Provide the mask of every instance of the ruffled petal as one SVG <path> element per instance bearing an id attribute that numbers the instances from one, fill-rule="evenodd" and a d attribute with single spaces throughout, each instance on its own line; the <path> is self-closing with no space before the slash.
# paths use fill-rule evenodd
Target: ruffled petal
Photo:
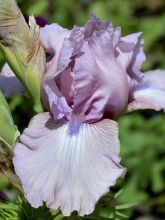
<path id="1" fill-rule="evenodd" d="M 128 106 L 128 111 L 132 111 L 138 109 L 153 109 L 159 111 L 161 110 L 165 110 L 165 71 L 161 70 L 156 70 L 154 71 L 150 71 L 145 74 L 144 73 L 144 78 L 143 78 L 141 83 L 137 87 L 133 93 L 131 99 L 131 101 Z"/>
<path id="2" fill-rule="evenodd" d="M 70 114 L 72 110 L 69 106 L 72 106 L 73 102 L 73 95 L 74 91 L 73 84 L 73 69 L 75 61 L 73 57 L 76 53 L 77 54 L 81 45 L 83 33 L 82 32 L 82 28 L 75 27 L 71 30 L 69 38 L 65 38 L 63 44 L 63 45 L 60 51 L 57 67 L 57 71 L 55 76 L 52 77 L 51 76 L 49 80 L 47 75 L 44 85 L 45 91 L 47 95 L 49 104 L 50 105 L 50 109 L 54 116 L 54 119 L 59 119 L 63 117 L 67 117 L 69 119 Z"/>
<path id="3" fill-rule="evenodd" d="M 8 97 L 16 95 L 19 95 L 25 92 L 25 89 L 21 83 L 10 68 L 8 64 L 7 63 L 5 64 L 4 65 L 0 74 L 0 89 L 5 96 Z"/>
<path id="4" fill-rule="evenodd" d="M 92 14 L 90 19 L 85 26 L 84 31 L 84 38 L 86 39 L 90 39 L 88 38 L 92 37 L 92 34 L 97 31 L 101 31 L 99 30 L 105 31 L 106 29 L 106 32 L 109 28 L 109 31 L 112 27 L 113 26 L 111 21 L 107 20 L 109 21 L 102 21 L 94 14 Z M 120 31 L 119 34 L 120 36 Z"/>
<path id="5" fill-rule="evenodd" d="M 75 27 L 71 30 L 68 38 L 65 38 L 61 49 L 58 61 L 56 74 L 54 78 L 54 81 L 61 94 L 65 99 L 67 104 L 72 108 L 74 113 L 78 114 L 82 113 L 86 116 L 85 121 L 90 122 L 94 122 L 99 120 L 105 115 L 113 119 L 117 119 L 126 109 L 128 101 L 128 92 L 129 88 L 128 83 L 128 77 L 126 71 L 122 69 L 116 58 L 115 50 L 120 38 L 120 28 L 113 28 L 111 21 L 104 22 L 100 21 L 94 14 L 84 28 Z M 47 94 L 48 96 L 52 96 L 51 93 Z M 64 116 L 68 118 L 68 114 Z M 56 104 L 56 98 L 54 95 Z"/>
<path id="6" fill-rule="evenodd" d="M 68 104 L 65 97 L 63 95 L 57 86 L 56 82 L 55 81 L 54 76 L 52 79 L 51 77 L 47 79 L 44 84 L 44 90 L 46 94 L 45 99 L 44 99 L 47 104 L 47 99 L 48 101 L 50 110 L 53 115 L 53 116 L 55 120 L 59 119 L 64 118 L 64 117 L 69 119 L 72 112 L 72 110 Z"/>
<path id="7" fill-rule="evenodd" d="M 46 52 L 52 56 L 54 57 L 47 63 L 47 74 L 55 74 L 57 70 L 57 64 L 60 52 L 61 49 L 65 38 L 69 37 L 70 33 L 71 32 L 67 29 L 62 28 L 62 27 L 57 24 L 50 24 L 52 25 L 47 25 L 40 30 L 40 35 L 41 41 Z"/>
<path id="8" fill-rule="evenodd" d="M 48 208 L 55 210 L 60 208 L 64 215 L 66 216 L 70 215 L 72 211 L 77 210 L 80 215 L 90 214 L 94 209 L 95 204 L 102 195 L 109 191 L 109 187 L 115 184 L 117 179 L 125 174 L 125 170 L 120 165 L 118 131 L 116 122 L 106 119 L 96 123 L 92 124 L 81 123 L 78 118 L 73 120 L 69 123 L 65 121 L 53 121 L 49 114 L 50 113 L 42 113 L 33 118 L 28 128 L 24 132 L 20 139 L 21 143 L 17 144 L 14 151 L 14 159 L 13 159 L 15 170 L 22 183 L 25 194 L 26 197 L 33 207 L 39 207 L 45 202 Z"/>
<path id="9" fill-rule="evenodd" d="M 73 57 L 77 55 L 79 53 L 80 49 L 82 46 L 84 41 L 84 37 L 83 33 L 84 29 L 76 26 L 70 31 L 70 33 L 69 37 L 64 39 L 64 42 L 62 47 L 60 53 L 58 61 L 58 65 L 57 67 L 58 71 L 63 70 L 67 67 L 70 62 L 73 62 Z"/>
<path id="10" fill-rule="evenodd" d="M 109 26 L 108 30 L 104 31 L 101 30 L 93 33 L 91 38 L 85 42 L 81 49 L 81 54 L 75 59 L 74 80 L 74 88 L 73 109 L 75 113 L 83 112 L 86 116 L 86 121 L 91 122 L 97 121 L 102 118 L 105 114 L 109 117 L 114 119 L 118 118 L 120 114 L 124 111 L 127 105 L 128 99 L 128 80 L 126 72 L 122 69 L 115 56 L 115 49 L 119 35 L 120 30 Z"/>
<path id="11" fill-rule="evenodd" d="M 144 61 L 145 61 L 146 57 L 144 53 L 144 42 L 141 36 L 142 33 L 136 33 L 129 35 L 121 38 L 118 44 L 116 49 L 118 54 L 117 55 L 117 59 L 118 61 L 121 65 L 123 69 L 127 71 L 128 75 L 130 78 L 130 85 L 131 87 L 136 86 L 143 76 L 143 74 L 141 71 L 141 66 Z"/>

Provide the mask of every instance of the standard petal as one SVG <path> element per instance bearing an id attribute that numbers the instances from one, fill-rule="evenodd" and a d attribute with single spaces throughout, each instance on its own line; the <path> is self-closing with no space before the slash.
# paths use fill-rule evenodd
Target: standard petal
<path id="1" fill-rule="evenodd" d="M 75 61 L 74 55 L 78 53 L 79 49 L 81 46 L 82 38 L 83 34 L 82 33 L 82 29 L 77 27 L 74 27 L 70 34 L 69 38 L 64 38 L 64 42 L 59 55 L 58 63 L 57 67 L 57 71 L 55 75 L 50 77 L 47 76 L 44 85 L 45 91 L 47 95 L 48 102 L 50 106 L 50 109 L 54 116 L 54 119 L 59 119 L 65 116 L 69 119 L 69 116 L 71 112 L 72 111 L 70 106 L 72 106 L 74 89 L 73 86 L 73 69 Z"/>
<path id="2" fill-rule="evenodd" d="M 100 120 L 105 115 L 116 120 L 125 110 L 128 102 L 128 79 L 126 71 L 122 69 L 115 56 L 115 49 L 120 37 L 120 28 L 113 28 L 111 21 L 105 22 L 101 22 L 94 14 L 84 28 L 75 27 L 71 30 L 68 38 L 65 38 L 61 49 L 58 61 L 56 74 L 54 80 L 58 89 L 63 97 L 65 97 L 66 102 L 73 110 L 76 115 L 82 113 L 86 115 L 85 121 L 94 122 Z"/>
<path id="3" fill-rule="evenodd" d="M 141 36 L 142 33 L 138 32 L 140 33 L 135 33 L 121 38 L 118 44 L 116 49 L 117 51 L 117 59 L 118 61 L 121 65 L 124 70 L 126 70 L 130 79 L 130 86 L 132 87 L 136 86 L 143 76 L 143 74 L 141 71 L 141 66 L 144 61 L 145 61 L 146 57 L 144 51 L 144 44 L 143 40 Z"/>
<path id="4" fill-rule="evenodd" d="M 76 58 L 74 73 L 74 84 L 75 92 L 74 90 L 73 108 L 74 112 L 78 113 L 83 112 L 86 116 L 86 121 L 91 122 L 96 121 L 102 118 L 105 114 L 109 117 L 114 119 L 118 118 L 121 113 L 125 110 L 127 104 L 128 98 L 128 80 L 126 72 L 122 69 L 120 65 L 117 61 L 115 56 L 116 36 L 116 32 L 119 31 L 112 28 L 107 31 L 101 31 L 95 32 L 89 40 L 85 42 L 81 50 L 81 55 Z"/>
<path id="5" fill-rule="evenodd" d="M 94 209 L 96 203 L 100 197 L 109 191 L 109 187 L 115 184 L 117 179 L 125 174 L 125 170 L 120 165 L 118 131 L 116 122 L 106 119 L 93 124 L 82 123 L 74 120 L 70 122 L 62 121 L 55 121 L 50 117 L 49 113 L 42 113 L 33 118 L 28 128 L 24 132 L 20 139 L 21 143 L 16 145 L 14 152 L 14 159 L 13 159 L 15 170 L 22 183 L 25 194 L 26 197 L 33 207 L 40 207 L 44 201 L 49 208 L 55 210 L 60 208 L 64 215 L 66 216 L 70 215 L 72 211 L 77 210 L 80 215 L 90 214 Z"/>
<path id="6" fill-rule="evenodd" d="M 7 63 L 5 64 L 4 65 L 0 74 L 0 89 L 5 96 L 7 97 L 17 95 L 19 95 L 25 92 L 25 90 L 22 84 L 21 83 L 10 68 Z"/>
<path id="7" fill-rule="evenodd" d="M 58 63 L 57 70 L 58 68 L 58 71 L 65 69 L 68 65 L 73 59 L 72 58 L 79 52 L 82 45 L 84 41 L 83 28 L 77 27 L 75 26 L 70 32 L 70 33 L 69 37 L 64 39 L 64 42 L 60 52 Z"/>
<path id="8" fill-rule="evenodd" d="M 165 71 L 163 70 L 157 70 L 153 71 L 150 71 L 145 74 L 144 75 L 144 79 L 143 77 L 142 81 L 132 94 L 130 103 L 129 103 L 128 107 L 128 111 L 132 111 L 138 109 L 153 109 L 158 111 L 163 110 L 165 110 Z"/>
<path id="9" fill-rule="evenodd" d="M 40 30 L 40 35 L 41 41 L 46 52 L 53 57 L 47 64 L 47 73 L 54 74 L 56 73 L 57 69 L 57 64 L 59 55 L 65 38 L 69 37 L 70 33 L 71 32 L 67 29 L 62 28 L 62 27 L 57 24 L 50 24 L 52 25 L 47 25 Z"/>
<path id="10" fill-rule="evenodd" d="M 108 20 L 109 21 L 102 21 L 94 14 L 92 14 L 90 19 L 86 25 L 85 24 L 84 31 L 84 35 L 85 39 L 89 39 L 95 31 L 100 31 L 100 30 L 104 31 L 108 29 L 111 29 L 113 25 L 112 26 L 112 22 Z"/>
<path id="11" fill-rule="evenodd" d="M 73 75 L 72 68 L 73 67 L 69 66 L 59 74 L 57 74 L 57 75 L 54 80 L 55 80 L 56 84 L 59 89 L 61 93 L 65 98 L 69 106 L 72 106 L 73 102 L 74 89 L 73 86 Z"/>
<path id="12" fill-rule="evenodd" d="M 47 79 L 44 84 L 44 87 L 48 101 L 50 109 L 52 113 L 55 120 L 59 119 L 64 118 L 64 117 L 69 119 L 72 112 L 72 110 L 69 106 L 65 98 L 58 88 L 54 79 L 55 78 L 49 78 L 51 79 Z"/>

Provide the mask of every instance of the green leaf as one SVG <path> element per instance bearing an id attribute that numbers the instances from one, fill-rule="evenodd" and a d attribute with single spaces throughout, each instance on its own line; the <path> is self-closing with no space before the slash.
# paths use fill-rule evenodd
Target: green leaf
<path id="1" fill-rule="evenodd" d="M 17 201 L 13 202 L 4 203 L 0 203 L 0 219 L 5 220 L 62 220 L 63 218 L 63 216 L 61 214 L 57 215 L 52 214 L 49 210 L 49 209 L 44 206 L 40 207 L 36 209 L 32 207 L 31 206 L 24 198 L 18 198 Z"/>
<path id="2" fill-rule="evenodd" d="M 19 134 L 14 124 L 10 110 L 6 100 L 0 90 L 0 141 L 4 144 L 9 147 L 13 147 L 14 144 Z"/>
<path id="3" fill-rule="evenodd" d="M 126 204 L 117 205 L 116 208 L 118 210 L 131 208 L 137 205 L 139 203 L 124 203 Z"/>
<path id="4" fill-rule="evenodd" d="M 122 189 L 118 191 L 114 196 L 115 200 L 116 199 L 122 194 L 123 190 L 124 189 Z"/>
<path id="5" fill-rule="evenodd" d="M 128 219 L 129 217 L 129 216 L 124 214 L 120 212 L 116 212 L 116 215 L 123 218 Z"/>
<path id="6" fill-rule="evenodd" d="M 8 178 L 2 173 L 0 173 L 0 190 L 4 190 L 8 187 L 9 183 Z"/>
<path id="7" fill-rule="evenodd" d="M 152 187 L 154 191 L 155 192 L 159 192 L 163 191 L 164 187 L 164 181 L 165 183 L 164 179 L 163 172 L 165 169 L 165 164 L 163 160 L 161 161 L 160 161 L 154 164 L 153 168 L 152 169 Z"/>

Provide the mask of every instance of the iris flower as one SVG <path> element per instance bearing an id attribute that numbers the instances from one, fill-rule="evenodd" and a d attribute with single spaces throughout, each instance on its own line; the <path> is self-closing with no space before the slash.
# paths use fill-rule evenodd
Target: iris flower
<path id="1" fill-rule="evenodd" d="M 45 51 L 49 56 L 49 60 L 46 65 L 46 72 L 43 82 L 43 90 L 42 94 L 44 102 L 48 112 L 37 114 L 32 120 L 21 136 L 19 141 L 14 150 L 14 157 L 13 161 L 16 173 L 20 179 L 24 190 L 25 196 L 32 206 L 36 208 L 45 203 L 50 209 L 55 210 L 59 208 L 65 216 L 70 215 L 75 209 L 81 216 L 92 213 L 99 198 L 108 192 L 110 187 L 114 185 L 117 179 L 124 176 L 126 171 L 120 164 L 120 145 L 118 137 L 118 126 L 117 121 L 120 116 L 127 112 L 138 109 L 151 109 L 160 110 L 165 108 L 165 72 L 160 70 L 152 71 L 144 74 L 140 70 L 142 64 L 145 59 L 145 55 L 143 51 L 143 41 L 140 33 L 136 33 L 122 37 L 120 27 L 114 28 L 111 21 L 101 21 L 94 14 L 88 23 L 83 27 L 75 27 L 71 30 L 65 29 L 57 24 L 47 25 L 40 30 L 40 38 Z"/>

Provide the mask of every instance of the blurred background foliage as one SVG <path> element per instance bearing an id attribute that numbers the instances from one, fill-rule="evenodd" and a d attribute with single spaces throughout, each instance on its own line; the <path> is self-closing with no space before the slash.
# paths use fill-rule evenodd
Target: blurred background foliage
<path id="1" fill-rule="evenodd" d="M 154 220 L 165 219 L 165 115 L 161 112 L 156 113 L 153 111 L 144 111 L 131 113 L 121 118 L 119 122 L 120 130 L 122 164 L 128 169 L 125 179 L 119 181 L 117 186 L 113 188 L 114 193 L 122 187 L 123 191 L 118 199 L 118 203 L 138 203 L 135 207 L 125 213 L 130 217 L 127 219 L 150 220 Z M 27 0 L 16 0 L 24 15 L 32 14 L 35 16 L 41 16 L 46 19 L 49 23 L 56 22 L 65 27 L 70 28 L 74 25 L 81 26 L 85 24 L 93 12 L 102 19 L 112 19 L 114 26 L 122 26 L 122 35 L 129 34 L 135 32 L 143 32 L 144 43 L 147 60 L 142 67 L 144 71 L 157 68 L 165 69 L 165 0 L 140 0 L 136 1 L 128 0 Z M 18 127 L 21 132 L 27 125 L 34 112 L 32 110 L 30 101 L 22 97 L 13 97 L 8 100 L 15 122 Z M 6 177 L 0 174 L 0 199 L 5 201 L 7 197 L 12 201 L 15 197 L 15 191 L 8 181 Z M 110 218 L 117 219 L 126 219 L 123 214 Z M 0 68 L 5 61 L 0 53 Z M 48 214 L 42 219 L 54 219 Z M 31 218 L 27 220 L 38 220 L 38 217 Z M 109 213 L 104 219 L 108 219 L 107 216 L 111 217 Z M 10 219 L 5 217 L 1 219 Z M 60 219 L 58 215 L 56 219 Z M 12 220 L 17 218 L 10 218 Z M 97 219 L 91 217 L 90 219 Z"/>

